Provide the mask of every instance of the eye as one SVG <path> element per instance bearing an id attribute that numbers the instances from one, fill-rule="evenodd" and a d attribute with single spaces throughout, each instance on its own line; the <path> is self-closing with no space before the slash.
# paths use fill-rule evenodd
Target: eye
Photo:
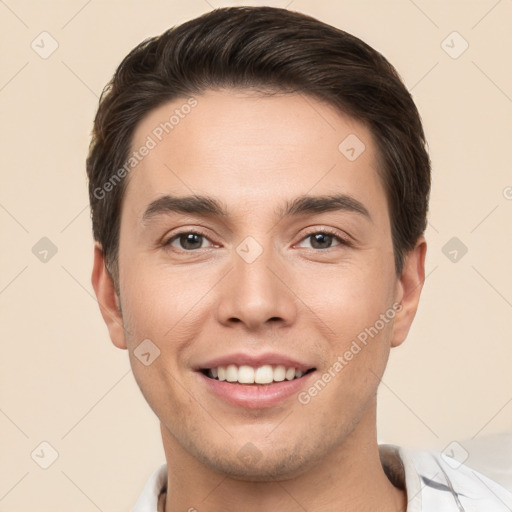
<path id="1" fill-rule="evenodd" d="M 341 245 L 349 245 L 348 241 L 340 236 L 336 233 L 332 231 L 323 229 L 311 232 L 304 237 L 301 242 L 308 240 L 311 240 L 311 248 L 320 250 L 325 249 L 333 248 L 333 241 L 337 241 L 339 243 L 334 244 L 334 246 Z"/>
<path id="2" fill-rule="evenodd" d="M 211 242 L 204 234 L 196 231 L 185 231 L 178 233 L 165 242 L 164 245 L 166 247 L 170 246 L 176 248 L 186 251 L 190 252 L 198 249 L 202 249 L 203 241 L 207 240 Z M 180 245 L 176 247 L 175 243 Z"/>
<path id="3" fill-rule="evenodd" d="M 179 250 L 190 252 L 200 249 L 209 248 L 203 246 L 203 242 L 208 241 L 212 248 L 215 244 L 204 234 L 197 231 L 183 231 L 176 234 L 170 238 L 164 243 L 164 247 L 172 247 Z M 311 249 L 324 250 L 340 245 L 350 245 L 348 241 L 335 232 L 324 229 L 322 230 L 312 231 L 303 238 L 299 246 L 307 240 L 311 240 Z"/>

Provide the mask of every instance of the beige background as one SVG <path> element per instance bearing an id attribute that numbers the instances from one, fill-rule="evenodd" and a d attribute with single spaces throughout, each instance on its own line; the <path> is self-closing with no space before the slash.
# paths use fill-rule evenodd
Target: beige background
<path id="1" fill-rule="evenodd" d="M 1 340 L 0 377 L 0 511 L 129 511 L 150 473 L 164 460 L 157 421 L 143 399 L 131 375 L 127 354 L 112 347 L 90 285 L 92 241 L 84 165 L 92 122 L 100 92 L 122 58 L 137 42 L 217 6 L 237 3 L 212 0 L 169 1 L 50 1 L 6 0 L 0 2 L 2 50 L 0 71 L 1 155 L 0 224 L 1 228 L 0 275 Z M 512 130 L 511 0 L 441 1 L 428 0 L 370 1 L 277 0 L 268 4 L 303 11 L 355 34 L 383 53 L 398 69 L 422 113 L 431 150 L 434 180 L 428 236 L 427 278 L 417 319 L 405 346 L 395 349 L 380 389 L 379 434 L 381 441 L 442 449 L 455 440 L 461 441 L 512 430 L 511 314 L 512 310 L 512 177 L 509 153 Z M 43 263 L 31 250 L 43 236 L 51 240 L 59 252 Z M 456 236 L 469 250 L 454 263 L 443 253 L 443 246 Z M 47 470 L 38 465 L 50 461 L 51 448 L 38 446 L 46 440 L 60 456 Z M 37 36 L 45 30 L 58 42 L 58 49 L 45 59 L 39 55 L 52 48 L 49 36 Z M 457 58 L 451 58 L 464 48 L 464 39 L 470 46 Z"/>

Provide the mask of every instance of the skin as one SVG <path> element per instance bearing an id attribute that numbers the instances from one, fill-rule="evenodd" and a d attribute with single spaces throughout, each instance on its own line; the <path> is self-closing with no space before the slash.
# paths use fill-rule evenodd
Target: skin
<path id="1" fill-rule="evenodd" d="M 405 511 L 406 493 L 391 484 L 380 465 L 376 432 L 376 392 L 392 347 L 400 345 L 405 339 L 416 312 L 424 278 L 426 243 L 422 237 L 406 256 L 402 276 L 395 273 L 388 204 L 376 164 L 376 145 L 367 127 L 309 96 L 280 94 L 266 97 L 250 91 L 223 90 L 196 95 L 198 104 L 130 173 L 122 208 L 119 251 L 120 298 L 106 269 L 102 248 L 96 244 L 92 282 L 114 346 L 128 350 L 135 380 L 161 423 L 161 432 L 169 470 L 166 512 L 182 510 L 307 511 Z M 307 404 L 300 403 L 295 395 L 270 408 L 246 409 L 229 404 L 208 390 L 194 368 L 202 361 L 236 352 L 256 354 L 274 351 L 308 363 L 317 370 L 309 385 L 322 376 L 349 347 L 358 334 L 374 324 L 395 303 L 401 303 L 401 311 Z M 149 203 L 166 194 L 183 196 L 193 194 L 213 196 L 227 205 L 227 219 L 170 213 L 142 220 Z M 299 195 L 326 195 L 344 193 L 363 204 L 371 218 L 352 211 L 335 211 L 277 218 L 275 209 Z M 179 99 L 151 111 L 136 128 L 131 147 L 139 149 L 151 132 L 187 99 Z M 337 147 L 350 134 L 356 134 L 367 149 L 354 161 L 349 161 Z M 133 354 L 143 339 L 149 339 L 160 349 L 160 356 L 146 367 Z M 255 238 L 264 252 L 249 264 L 235 250 L 248 235 Z M 192 250 L 173 236 L 198 229 L 205 234 Z M 330 228 L 350 245 L 329 238 L 319 249 L 311 235 Z M 248 462 L 239 456 L 239 450 L 251 442 L 259 456 Z"/>

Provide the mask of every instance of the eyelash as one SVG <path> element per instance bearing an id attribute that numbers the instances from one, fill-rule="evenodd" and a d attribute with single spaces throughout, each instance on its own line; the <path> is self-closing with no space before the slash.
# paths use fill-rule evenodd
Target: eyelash
<path id="1" fill-rule="evenodd" d="M 315 234 L 319 234 L 330 235 L 340 243 L 338 244 L 350 247 L 352 245 L 348 239 L 339 235 L 337 231 L 326 228 L 311 230 L 302 237 L 300 241 L 301 242 Z M 179 232 L 175 234 L 170 238 L 162 244 L 165 248 L 170 247 L 172 242 L 178 239 L 183 235 L 192 234 L 200 236 L 204 238 L 213 243 L 206 234 L 200 231 L 191 229 Z M 316 249 L 312 248 L 312 250 L 324 252 L 337 246 L 333 246 L 326 249 Z M 191 250 L 179 249 L 180 251 L 185 252 L 195 252 L 199 249 Z"/>
<path id="2" fill-rule="evenodd" d="M 338 232 L 333 229 L 325 228 L 319 229 L 321 230 L 316 229 L 310 231 L 304 235 L 300 241 L 301 242 L 315 234 L 319 234 L 330 235 L 339 242 L 339 245 L 348 246 L 352 246 L 348 238 L 341 236 Z M 324 252 L 328 250 L 337 247 L 335 246 L 324 249 L 316 249 L 312 248 L 311 250 Z"/>

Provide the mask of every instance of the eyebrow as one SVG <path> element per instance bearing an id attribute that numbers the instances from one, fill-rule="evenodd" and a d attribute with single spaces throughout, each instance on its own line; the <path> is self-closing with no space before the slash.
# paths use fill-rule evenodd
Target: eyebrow
<path id="1" fill-rule="evenodd" d="M 287 217 L 336 211 L 346 211 L 356 213 L 372 221 L 371 215 L 367 209 L 361 202 L 346 194 L 334 194 L 317 196 L 303 195 L 287 201 L 275 211 L 275 215 L 280 219 Z M 223 203 L 212 197 L 203 195 L 177 196 L 165 195 L 151 202 L 143 214 L 142 221 L 145 222 L 156 216 L 172 213 L 193 214 L 207 217 L 228 218 L 229 214 L 227 207 Z"/>

